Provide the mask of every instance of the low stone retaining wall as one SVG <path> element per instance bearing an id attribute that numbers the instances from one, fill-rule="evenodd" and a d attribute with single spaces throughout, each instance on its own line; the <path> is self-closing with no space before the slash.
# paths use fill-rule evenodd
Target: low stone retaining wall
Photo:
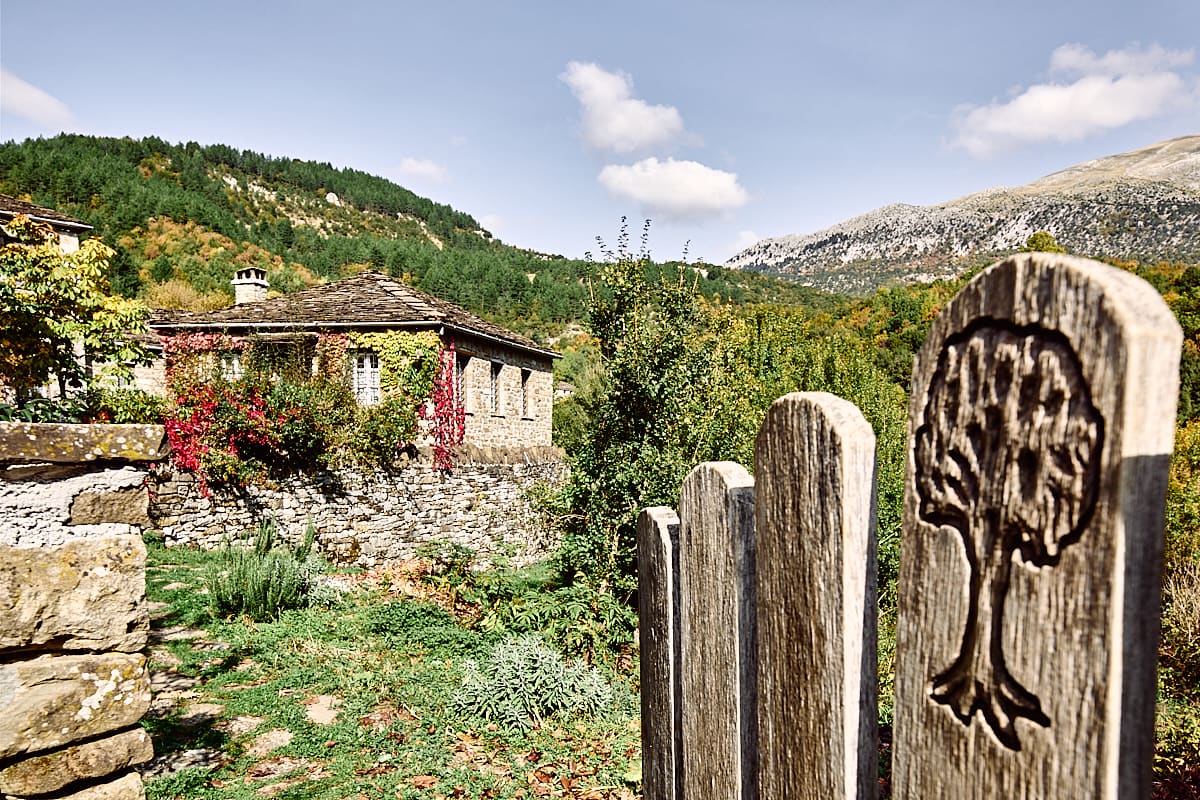
<path id="1" fill-rule="evenodd" d="M 143 782 L 133 767 L 152 758 L 152 742 L 138 723 L 151 703 L 150 681 L 144 654 L 149 629 L 145 590 L 146 553 L 140 527 L 147 522 L 146 467 L 126 464 L 162 458 L 166 439 L 162 426 L 106 426 L 0 423 L 0 644 L 0 794 L 7 798 L 54 798 L 58 800 L 142 800 Z"/>
<path id="2" fill-rule="evenodd" d="M 149 463 L 166 455 L 165 433 L 162 426 L 142 425 L 95 425 L 0 423 L 0 545 L 27 547 L 59 546 L 73 538 L 139 534 L 150 521 L 147 515 L 148 497 L 144 485 Z"/>
<path id="3" fill-rule="evenodd" d="M 131 768 L 153 756 L 151 740 L 138 724 L 151 704 L 150 679 L 143 654 L 149 629 L 145 595 L 145 549 L 139 536 L 81 538 L 55 548 L 19 548 L 0 546 L 0 791 L 7 798 L 67 797 L 79 800 L 133 800 L 145 796 L 141 779 Z"/>
<path id="4" fill-rule="evenodd" d="M 213 488 L 206 498 L 191 474 L 171 472 L 151 476 L 149 515 L 153 526 L 162 529 L 167 546 L 189 544 L 211 549 L 248 535 L 268 516 L 275 519 L 284 538 L 300 542 L 310 521 L 315 528 L 317 544 L 324 557 L 339 563 L 371 566 L 412 557 L 420 543 L 445 540 L 472 548 L 485 561 L 502 557 L 519 566 L 543 558 L 558 544 L 552 531 L 534 510 L 530 495 L 541 487 L 556 487 L 565 479 L 566 467 L 556 448 L 538 448 L 517 450 L 465 448 L 451 473 L 433 471 L 426 451 L 395 471 L 336 470 L 288 478 L 275 487 Z"/>

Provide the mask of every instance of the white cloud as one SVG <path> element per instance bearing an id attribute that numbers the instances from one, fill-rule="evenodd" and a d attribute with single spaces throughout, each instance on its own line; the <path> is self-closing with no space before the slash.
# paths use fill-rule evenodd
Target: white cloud
<path id="1" fill-rule="evenodd" d="M 657 158 L 648 158 L 631 165 L 607 165 L 598 174 L 598 182 L 614 196 L 635 201 L 650 215 L 676 221 L 711 217 L 744 205 L 749 199 L 749 193 L 738 183 L 736 174 L 715 169 L 693 161 L 669 159 L 660 162 Z"/>
<path id="2" fill-rule="evenodd" d="M 493 234 L 495 236 L 499 236 L 504 227 L 504 219 L 501 215 L 490 213 L 479 217 L 478 221 L 482 228 Z"/>
<path id="3" fill-rule="evenodd" d="M 760 241 L 761 237 L 752 230 L 739 230 L 732 244 L 731 248 L 735 254 L 743 251 Z"/>
<path id="4" fill-rule="evenodd" d="M 585 140 L 595 148 L 622 153 L 627 153 L 667 144 L 684 133 L 682 117 L 674 106 L 652 105 L 633 96 L 632 79 L 627 74 L 608 71 L 593 63 L 584 63 L 572 61 L 559 77 L 570 88 L 582 107 L 582 129 Z"/>
<path id="5" fill-rule="evenodd" d="M 1084 76 L 1091 75 L 1101 75 L 1112 76 L 1152 74 L 1178 67 L 1188 66 L 1193 60 L 1193 51 L 1170 51 L 1156 44 L 1141 50 L 1135 45 L 1125 49 L 1110 51 L 1101 56 L 1097 56 L 1085 46 L 1075 43 L 1059 46 L 1052 54 L 1050 66 L 1051 71 Z"/>
<path id="6" fill-rule="evenodd" d="M 954 144 L 976 157 L 988 157 L 1023 144 L 1046 141 L 1063 142 L 1078 141 L 1096 133 L 1167 113 L 1196 102 L 1198 95 L 1196 77 L 1182 74 L 1176 69 L 1193 63 L 1193 51 L 1171 51 L 1154 44 L 1146 49 L 1136 45 L 1098 55 L 1081 44 L 1065 44 L 1051 54 L 1050 71 L 1063 76 L 1067 81 L 1032 85 L 1005 102 L 998 101 L 982 106 L 964 106 L 956 111 Z"/>
<path id="7" fill-rule="evenodd" d="M 6 69 L 0 68 L 0 111 L 12 114 L 56 132 L 69 128 L 74 120 L 73 115 L 67 106 L 56 98 L 18 77 Z"/>
<path id="8" fill-rule="evenodd" d="M 445 167 L 431 160 L 406 157 L 401 160 L 397 170 L 403 177 L 421 180 L 430 180 L 436 182 L 443 182 L 448 178 L 448 173 Z"/>

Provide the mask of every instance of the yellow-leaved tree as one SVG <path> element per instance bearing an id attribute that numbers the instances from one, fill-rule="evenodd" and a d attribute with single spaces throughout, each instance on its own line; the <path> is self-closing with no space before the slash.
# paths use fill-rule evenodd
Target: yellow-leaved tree
<path id="1" fill-rule="evenodd" d="M 56 379 L 62 389 L 83 385 L 89 363 L 117 376 L 132 378 L 132 366 L 150 361 L 149 352 L 131 335 L 142 330 L 150 311 L 137 301 L 112 295 L 105 273 L 114 251 L 98 240 L 85 240 L 76 252 L 64 253 L 52 228 L 17 214 L 4 228 L 9 243 L 0 248 L 0 383 L 14 390 L 18 405 L 23 405 L 34 389 Z"/>

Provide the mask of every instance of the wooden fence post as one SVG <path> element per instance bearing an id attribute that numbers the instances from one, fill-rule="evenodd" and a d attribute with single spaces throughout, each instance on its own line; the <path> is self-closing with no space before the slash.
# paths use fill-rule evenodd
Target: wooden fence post
<path id="1" fill-rule="evenodd" d="M 1147 798 L 1152 752 L 1164 497 L 1173 438 L 1181 331 L 1162 299 L 1148 284 L 1129 273 L 1082 258 L 1033 252 L 993 265 L 966 286 L 938 316 L 915 365 L 910 410 L 898 626 L 893 785 L 896 800 L 991 798 Z"/>
<path id="2" fill-rule="evenodd" d="M 828 393 L 792 393 L 777 400 L 768 411 L 755 446 L 758 675 L 759 788 L 761 797 L 821 800 L 874 800 L 878 789 L 875 504 L 875 435 L 855 405 Z"/>
<path id="3" fill-rule="evenodd" d="M 753 800 L 757 799 L 754 640 L 754 521 L 753 480 L 743 467 L 730 461 L 699 464 L 689 473 L 682 486 L 680 504 L 680 546 L 681 734 L 683 798 L 699 800 Z"/>
<path id="4" fill-rule="evenodd" d="M 679 558 L 678 554 L 679 518 L 673 510 L 665 507 L 654 507 L 642 510 L 637 521 L 637 553 L 639 584 L 639 631 L 640 653 L 643 797 L 647 800 L 680 800 L 678 780 L 682 777 L 677 767 L 680 743 L 679 734 Z"/>

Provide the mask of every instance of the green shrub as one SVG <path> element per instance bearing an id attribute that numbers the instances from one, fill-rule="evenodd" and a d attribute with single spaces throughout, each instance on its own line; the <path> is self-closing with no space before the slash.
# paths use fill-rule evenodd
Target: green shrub
<path id="1" fill-rule="evenodd" d="M 31 398 L 22 405 L 0 404 L 0 421 L 10 422 L 65 423 L 81 423 L 89 416 L 88 404 L 82 395 L 63 398 L 52 399 L 37 397 Z"/>
<path id="2" fill-rule="evenodd" d="M 476 554 L 471 548 L 461 544 L 444 540 L 424 542 L 416 550 L 416 555 L 420 558 L 428 560 L 431 565 L 431 576 L 440 581 L 456 583 L 468 582 L 472 577 Z"/>
<path id="3" fill-rule="evenodd" d="M 303 544 L 293 550 L 276 545 L 276 524 L 269 518 L 261 523 L 254 539 L 253 548 L 226 546 L 220 561 L 211 566 L 205 578 L 211 609 L 219 617 L 245 615 L 256 621 L 275 620 L 282 611 L 319 604 L 328 604 L 338 596 L 336 590 L 319 580 L 326 563 L 311 550 L 315 532 L 310 522 Z"/>
<path id="4" fill-rule="evenodd" d="M 395 639 L 409 645 L 416 645 L 431 651 L 471 652 L 476 650 L 478 635 L 461 628 L 447 611 L 430 603 L 406 599 L 388 602 L 371 608 L 366 617 L 365 624 L 367 634 Z"/>
<path id="5" fill-rule="evenodd" d="M 516 729 L 526 729 L 554 715 L 596 714 L 610 707 L 614 700 L 613 690 L 596 669 L 577 662 L 568 662 L 534 635 L 524 635 L 507 639 L 496 644 L 486 661 L 465 660 L 463 682 L 454 696 L 453 703 L 460 710 Z"/>
<path id="6" fill-rule="evenodd" d="M 1200 563 L 1177 564 L 1166 575 L 1163 587 L 1162 643 L 1160 650 L 1162 667 L 1170 679 L 1170 691 L 1174 696 L 1200 701 Z"/>
<path id="7" fill-rule="evenodd" d="M 95 390 L 88 393 L 87 402 L 92 418 L 98 422 L 109 422 L 119 424 L 162 424 L 168 410 L 168 404 L 164 399 L 140 389 L 128 387 L 127 388 Z"/>
<path id="8" fill-rule="evenodd" d="M 591 663 L 611 661 L 612 657 L 630 648 L 637 623 L 636 611 L 610 592 L 602 590 L 577 573 L 572 584 L 549 591 L 544 586 L 520 585 L 511 577 L 495 577 L 493 573 L 482 573 L 464 593 L 464 598 L 481 606 L 480 626 L 489 630 L 516 633 L 539 633 L 563 652 Z"/>
<path id="9" fill-rule="evenodd" d="M 394 464 L 401 450 L 417 437 L 417 417 L 412 401 L 402 396 L 388 398 L 376 405 L 358 409 L 358 420 L 345 441 L 345 448 L 353 460 L 365 465 L 387 468 Z"/>
<path id="10" fill-rule="evenodd" d="M 1200 763 L 1200 706 L 1179 702 L 1165 702 L 1159 704 L 1156 720 L 1155 772 L 1160 775 L 1175 775 Z"/>

